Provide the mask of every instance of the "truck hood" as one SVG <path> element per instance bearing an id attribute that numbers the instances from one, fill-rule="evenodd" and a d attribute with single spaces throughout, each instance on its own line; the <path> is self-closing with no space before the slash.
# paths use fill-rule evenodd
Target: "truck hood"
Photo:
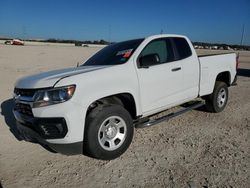
<path id="1" fill-rule="evenodd" d="M 64 78 L 69 77 L 75 75 L 84 73 L 101 69 L 108 67 L 110 66 L 80 66 L 82 67 L 77 67 L 64 69 L 56 70 L 51 71 L 37 74 L 25 77 L 22 78 L 17 81 L 15 85 L 16 88 L 28 88 L 26 89 L 33 88 L 31 89 L 37 88 L 41 88 L 52 87 L 60 80 Z"/>

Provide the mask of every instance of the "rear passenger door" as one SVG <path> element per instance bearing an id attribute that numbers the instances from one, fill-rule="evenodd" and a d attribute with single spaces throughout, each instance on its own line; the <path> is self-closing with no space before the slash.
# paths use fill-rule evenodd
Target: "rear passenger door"
<path id="1" fill-rule="evenodd" d="M 182 84 L 182 89 L 183 99 L 186 101 L 191 100 L 197 97 L 198 96 L 199 88 L 199 71 L 200 73 L 199 62 L 197 56 L 195 52 L 192 52 L 192 49 L 189 47 L 193 44 L 192 43 L 186 39 L 181 37 L 175 37 L 171 38 L 173 44 L 176 52 L 176 59 L 182 68 L 183 79 Z"/>
<path id="2" fill-rule="evenodd" d="M 147 44 L 140 54 L 137 60 L 142 56 L 153 54 L 157 54 L 160 60 L 158 64 L 152 65 L 147 68 L 143 67 L 138 67 L 137 71 L 139 80 L 140 90 L 142 108 L 144 115 L 150 114 L 155 111 L 158 111 L 167 107 L 171 107 L 183 99 L 183 84 L 182 86 L 183 79 L 182 63 L 176 60 L 176 57 L 172 43 L 170 38 L 162 38 L 151 41 Z"/>

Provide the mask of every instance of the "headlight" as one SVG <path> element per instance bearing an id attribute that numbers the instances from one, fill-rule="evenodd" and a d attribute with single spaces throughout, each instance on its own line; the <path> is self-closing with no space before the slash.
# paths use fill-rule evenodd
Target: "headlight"
<path id="1" fill-rule="evenodd" d="M 73 95 L 75 91 L 75 85 L 70 85 L 72 86 L 68 86 L 57 88 L 48 89 L 42 90 L 37 91 L 34 96 L 33 108 L 46 106 L 60 103 L 64 102 L 70 99 Z"/>

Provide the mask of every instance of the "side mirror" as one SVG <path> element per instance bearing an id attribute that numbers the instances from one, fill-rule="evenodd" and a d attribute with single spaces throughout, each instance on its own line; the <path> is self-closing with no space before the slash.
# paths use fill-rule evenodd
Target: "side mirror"
<path id="1" fill-rule="evenodd" d="M 149 55 L 141 56 L 139 59 L 139 67 L 144 68 L 148 68 L 150 66 L 154 65 L 159 64 L 160 60 L 159 56 L 157 55 L 159 54 L 147 54 Z"/>

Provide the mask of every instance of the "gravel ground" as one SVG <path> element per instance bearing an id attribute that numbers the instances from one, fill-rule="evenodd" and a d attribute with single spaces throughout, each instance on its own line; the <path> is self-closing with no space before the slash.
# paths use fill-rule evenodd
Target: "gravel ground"
<path id="1" fill-rule="evenodd" d="M 88 48 L 45 46 L 8 46 L 0 45 L 0 96 L 1 106 L 0 127 L 0 182 L 3 188 L 10 187 L 134 187 L 238 187 L 246 188 L 250 185 L 250 129 L 250 52 L 241 52 L 240 75 L 238 79 L 238 85 L 229 89 L 230 98 L 227 107 L 222 113 L 214 114 L 205 112 L 201 109 L 191 111 L 176 118 L 149 128 L 141 129 L 136 129 L 133 142 L 127 152 L 117 159 L 110 161 L 103 161 L 92 159 L 82 155 L 74 156 L 66 156 L 50 153 L 38 145 L 18 140 L 18 135 L 14 136 L 16 133 L 9 130 L 14 127 L 14 121 L 11 112 L 11 97 L 15 80 L 20 77 L 38 72 L 69 66 L 75 66 L 77 61 L 82 61 L 99 49 L 97 48 Z M 212 53 L 207 51 L 199 51 L 199 53 Z"/>

